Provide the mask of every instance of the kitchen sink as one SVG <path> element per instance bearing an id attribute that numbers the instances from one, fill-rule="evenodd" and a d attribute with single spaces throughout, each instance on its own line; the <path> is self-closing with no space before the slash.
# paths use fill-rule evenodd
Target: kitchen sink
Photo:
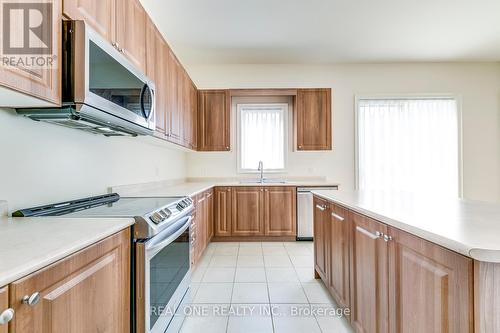
<path id="1" fill-rule="evenodd" d="M 263 179 L 262 183 L 260 179 L 242 179 L 244 180 L 240 180 L 240 184 L 283 184 L 288 183 L 284 180 L 276 179 Z"/>

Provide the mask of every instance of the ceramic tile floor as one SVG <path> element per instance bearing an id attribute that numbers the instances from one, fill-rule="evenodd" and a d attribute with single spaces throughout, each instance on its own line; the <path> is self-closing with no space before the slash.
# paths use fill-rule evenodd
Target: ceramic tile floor
<path id="1" fill-rule="evenodd" d="M 195 333 L 234 333 L 238 332 L 251 333 L 313 333 L 317 332 L 330 333 L 343 333 L 352 332 L 346 319 L 335 314 L 339 310 L 321 280 L 314 280 L 313 263 L 313 242 L 226 242 L 224 243 L 210 243 L 204 255 L 197 265 L 192 277 L 192 286 L 172 322 L 167 332 Z"/>

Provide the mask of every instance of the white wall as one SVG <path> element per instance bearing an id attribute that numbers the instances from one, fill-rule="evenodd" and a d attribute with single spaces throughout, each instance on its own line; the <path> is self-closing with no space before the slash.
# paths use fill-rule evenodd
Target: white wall
<path id="1" fill-rule="evenodd" d="M 330 152 L 298 152 L 290 154 L 288 176 L 325 176 L 330 180 L 340 182 L 344 188 L 354 188 L 354 95 L 359 94 L 395 94 L 418 93 L 422 94 L 437 93 L 456 94 L 462 99 L 463 127 L 463 156 L 464 194 L 466 198 L 500 202 L 500 64 L 494 63 L 462 64 L 458 63 L 437 64 L 381 64 L 314 66 L 288 65 L 218 65 L 188 66 L 188 71 L 199 88 L 328 87 L 333 88 L 333 131 L 334 149 Z M 236 158 L 233 139 L 232 143 L 233 151 L 224 153 L 188 153 L 188 176 L 193 177 L 204 177 L 236 176 Z"/>
<path id="2" fill-rule="evenodd" d="M 17 115 L 12 110 L 0 109 L 0 200 L 8 200 L 10 211 L 35 205 L 44 204 L 106 193 L 109 186 L 182 178 L 186 177 L 185 170 L 185 152 L 153 138 L 108 138 L 58 126 L 34 121 Z"/>

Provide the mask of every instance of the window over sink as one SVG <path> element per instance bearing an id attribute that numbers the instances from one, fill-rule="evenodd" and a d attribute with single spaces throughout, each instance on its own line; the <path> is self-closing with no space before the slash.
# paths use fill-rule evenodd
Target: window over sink
<path id="1" fill-rule="evenodd" d="M 285 170 L 286 166 L 286 161 L 288 134 L 288 104 L 284 103 L 270 103 L 268 104 L 237 104 L 237 129 L 238 171 L 242 173 L 249 172 L 257 172 L 259 161 L 262 161 L 266 172 L 281 172 Z"/>

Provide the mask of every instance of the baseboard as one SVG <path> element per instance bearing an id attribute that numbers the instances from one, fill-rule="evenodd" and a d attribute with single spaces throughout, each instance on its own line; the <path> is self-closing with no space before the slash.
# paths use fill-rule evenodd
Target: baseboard
<path id="1" fill-rule="evenodd" d="M 278 241 L 282 242 L 286 241 L 288 242 L 292 241 L 296 241 L 296 236 L 215 236 L 210 240 L 213 242 L 269 242 Z"/>

